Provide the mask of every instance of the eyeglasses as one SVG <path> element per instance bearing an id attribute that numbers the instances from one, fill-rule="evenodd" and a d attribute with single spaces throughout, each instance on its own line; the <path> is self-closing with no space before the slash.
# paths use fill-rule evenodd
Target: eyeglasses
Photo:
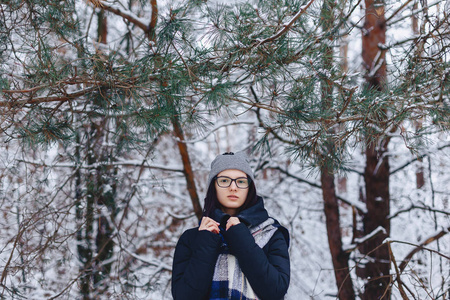
<path id="1" fill-rule="evenodd" d="M 249 187 L 249 179 L 244 177 L 241 177 L 234 179 L 224 176 L 219 176 L 221 177 L 216 177 L 216 181 L 219 187 L 224 188 L 230 187 L 233 181 L 234 181 L 237 187 L 243 189 L 245 189 Z"/>

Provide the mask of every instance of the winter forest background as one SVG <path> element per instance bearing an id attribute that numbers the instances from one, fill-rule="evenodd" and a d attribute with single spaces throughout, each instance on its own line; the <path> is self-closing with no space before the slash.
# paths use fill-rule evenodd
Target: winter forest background
<path id="1" fill-rule="evenodd" d="M 450 277 L 450 173 L 450 97 L 450 2 L 437 0 L 307 0 L 191 1 L 126 0 L 13 0 L 0 3 L 0 276 L 0 299 L 171 299 L 170 282 L 173 251 L 181 232 L 197 225 L 202 208 L 210 162 L 218 153 L 243 150 L 251 157 L 258 193 L 264 197 L 269 213 L 290 230 L 291 282 L 287 299 L 449 299 Z"/>

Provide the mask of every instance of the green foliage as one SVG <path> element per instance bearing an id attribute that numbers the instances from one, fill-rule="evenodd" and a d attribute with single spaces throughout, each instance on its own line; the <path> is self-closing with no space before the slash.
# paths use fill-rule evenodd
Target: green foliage
<path id="1" fill-rule="evenodd" d="M 0 94 L 3 89 L 7 90 L 11 87 L 9 87 L 9 83 L 7 79 L 2 76 L 0 78 Z M 0 71 L 0 74 L 4 72 Z"/>
<path id="2" fill-rule="evenodd" d="M 89 40 L 83 38 L 88 24 L 77 12 L 73 1 L 61 5 L 61 1 L 36 1 L 28 5 L 19 5 L 19 1 L 11 1 L 7 9 L 16 16 L 30 14 L 30 18 L 21 19 L 28 32 L 17 31 L 20 51 L 4 47 L 1 58 L 5 63 L 13 53 L 21 61 L 23 78 L 14 77 L 4 69 L 0 88 L 33 89 L 32 94 L 4 94 L 8 102 L 25 101 L 24 112 L 32 115 L 42 107 L 47 111 L 56 108 L 50 115 L 60 121 L 38 120 L 29 130 L 20 125 L 20 136 L 42 143 L 47 136 L 51 142 L 60 138 L 65 141 L 74 137 L 69 133 L 82 122 L 97 118 L 109 118 L 118 126 L 113 131 L 120 145 L 137 146 L 170 130 L 172 117 L 178 117 L 182 124 L 195 130 L 205 130 L 208 123 L 204 115 L 231 112 L 239 105 L 251 110 L 257 107 L 264 113 L 263 124 L 270 129 L 259 145 L 270 145 L 264 139 L 279 138 L 291 146 L 296 156 L 314 165 L 319 164 L 330 140 L 336 141 L 335 161 L 345 161 L 345 143 L 352 141 L 370 142 L 396 131 L 402 123 L 414 118 L 430 116 L 433 123 L 442 130 L 448 129 L 448 79 L 442 50 L 433 54 L 436 60 L 419 59 L 413 55 L 395 64 L 390 75 L 389 90 L 385 92 L 359 88 L 362 79 L 341 73 L 336 48 L 341 40 L 338 32 L 349 32 L 355 28 L 347 20 L 355 8 L 355 2 L 338 8 L 331 2 L 313 5 L 288 28 L 284 27 L 307 2 L 262 0 L 231 5 L 210 5 L 201 1 L 172 4 L 166 15 L 159 14 L 155 42 L 144 41 L 144 33 L 139 31 L 118 33 L 121 43 L 108 45 L 108 51 L 89 46 Z M 11 17 L 0 22 L 5 29 L 0 38 L 12 45 L 12 35 L 5 34 L 7 28 L 14 31 L 19 20 Z M 53 97 L 65 99 L 66 95 L 81 90 L 87 90 L 73 99 L 53 102 L 54 106 L 45 103 Z M 328 107 L 324 110 L 322 88 L 325 84 L 331 86 Z M 434 126 L 428 126 L 413 137 L 412 145 Z M 40 97 L 41 101 L 26 103 L 28 97 Z M 131 39 L 138 44 L 131 50 Z M 139 6 L 149 5 L 142 0 Z M 248 92 L 251 85 L 255 93 Z"/>
<path id="3" fill-rule="evenodd" d="M 74 136 L 73 131 L 68 120 L 58 120 L 54 117 L 43 114 L 41 110 L 38 109 L 29 114 L 32 118 L 22 127 L 17 128 L 18 137 L 24 141 L 25 145 L 33 148 L 42 146 L 47 147 L 58 142 L 68 142 Z"/>

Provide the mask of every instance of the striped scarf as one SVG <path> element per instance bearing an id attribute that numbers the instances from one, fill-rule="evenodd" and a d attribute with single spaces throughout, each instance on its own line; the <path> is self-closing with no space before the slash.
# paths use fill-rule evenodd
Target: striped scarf
<path id="1" fill-rule="evenodd" d="M 210 299 L 217 300 L 237 299 L 246 300 L 255 300 L 259 299 L 254 292 L 245 276 L 241 270 L 238 261 L 235 256 L 229 253 L 226 244 L 223 244 L 222 252 L 219 256 L 216 263 L 213 278 L 211 290 Z M 257 226 L 250 228 L 250 231 L 254 238 L 257 245 L 262 248 L 266 245 L 278 228 L 275 225 L 274 219 L 268 218 L 267 220 Z"/>

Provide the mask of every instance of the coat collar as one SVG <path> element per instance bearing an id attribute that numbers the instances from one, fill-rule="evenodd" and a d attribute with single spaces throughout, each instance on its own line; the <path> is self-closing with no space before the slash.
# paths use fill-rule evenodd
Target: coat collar
<path id="1" fill-rule="evenodd" d="M 264 206 L 264 202 L 262 197 L 258 196 L 256 204 L 238 213 L 237 217 L 238 217 L 240 221 L 246 224 L 247 226 L 252 227 L 257 226 L 269 218 L 268 214 Z M 222 223 L 226 223 L 230 215 L 226 214 L 219 209 L 216 209 L 213 213 L 212 218 L 223 225 Z"/>

